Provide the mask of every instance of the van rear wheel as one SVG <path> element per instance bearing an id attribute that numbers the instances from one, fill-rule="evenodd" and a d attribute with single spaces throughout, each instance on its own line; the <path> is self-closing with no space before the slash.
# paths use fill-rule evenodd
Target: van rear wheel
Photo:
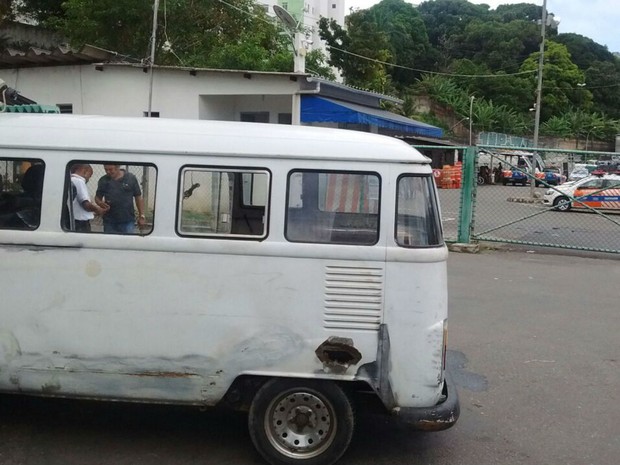
<path id="1" fill-rule="evenodd" d="M 326 465 L 333 464 L 344 454 L 350 443 L 354 428 L 354 413 L 348 397 L 338 385 L 329 381 L 281 379 L 272 379 L 260 388 L 254 398 L 250 408 L 248 422 L 250 435 L 258 452 L 272 465 L 287 465 L 303 463 L 305 465 Z"/>

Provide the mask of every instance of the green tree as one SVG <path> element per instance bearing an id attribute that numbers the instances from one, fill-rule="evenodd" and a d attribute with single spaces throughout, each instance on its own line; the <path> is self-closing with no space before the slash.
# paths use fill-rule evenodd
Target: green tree
<path id="1" fill-rule="evenodd" d="M 12 1 L 10 0 L 0 0 L 0 25 L 4 19 L 9 17 L 11 15 L 12 9 Z"/>
<path id="2" fill-rule="evenodd" d="M 7 3 L 12 3 L 12 9 L 15 15 L 21 16 L 32 22 L 46 26 L 48 20 L 55 20 L 64 16 L 64 11 L 62 5 L 65 0 L 22 0 L 18 1 L 14 0 L 8 0 Z"/>
<path id="3" fill-rule="evenodd" d="M 381 92 L 385 92 L 389 87 L 390 81 L 385 64 L 391 60 L 390 45 L 386 33 L 378 30 L 376 24 L 370 20 L 368 10 L 359 10 L 346 17 L 347 30 L 343 28 L 334 21 L 322 18 L 319 23 L 320 34 L 322 39 L 326 41 L 330 55 L 329 64 L 339 69 L 345 82 L 349 85 L 366 88 Z"/>
<path id="4" fill-rule="evenodd" d="M 620 61 L 614 57 L 614 61 L 601 61 L 593 62 L 589 68 L 585 71 L 585 81 L 586 85 L 583 88 L 592 94 L 594 108 L 601 112 L 609 115 L 613 118 L 620 118 Z"/>
<path id="5" fill-rule="evenodd" d="M 195 66 L 214 66 L 222 68 L 291 71 L 292 67 L 290 47 L 282 38 L 274 22 L 267 17 L 265 11 L 256 5 L 253 0 L 236 0 L 233 6 L 214 0 L 178 0 L 174 2 L 161 2 L 158 14 L 158 33 L 156 41 L 156 63 L 161 64 Z M 142 0 L 22 0 L 21 12 L 68 37 L 73 45 L 78 47 L 84 44 L 94 45 L 136 58 L 149 57 L 152 30 L 153 2 Z"/>
<path id="6" fill-rule="evenodd" d="M 389 71 L 395 84 L 401 87 L 406 87 L 414 83 L 421 73 L 404 68 L 424 68 L 431 65 L 433 54 L 423 20 L 415 7 L 403 0 L 384 0 L 369 9 L 367 18 L 375 23 L 377 29 L 385 33 L 389 41 L 390 53 L 393 61 L 403 67 L 394 67 Z"/>
<path id="7" fill-rule="evenodd" d="M 607 47 L 598 44 L 591 39 L 575 33 L 563 33 L 554 38 L 555 42 L 565 45 L 571 56 L 572 61 L 581 69 L 584 70 L 590 67 L 597 62 L 612 62 L 616 61 L 612 53 L 608 51 Z"/>
<path id="8" fill-rule="evenodd" d="M 563 138 L 568 138 L 572 135 L 572 131 L 570 121 L 566 117 L 562 116 L 554 115 L 545 122 L 541 124 L 541 133 L 546 135 Z"/>
<path id="9" fill-rule="evenodd" d="M 529 22 L 535 22 L 542 18 L 542 7 L 531 3 L 520 3 L 516 4 L 512 4 L 498 5 L 493 14 L 496 19 L 502 22 L 508 23 L 517 20 L 521 20 Z"/>
<path id="10" fill-rule="evenodd" d="M 544 57 L 542 102 L 541 117 L 543 121 L 555 114 L 560 114 L 567 111 L 574 105 L 581 103 L 583 96 L 580 92 L 578 84 L 583 83 L 585 79 L 584 74 L 571 60 L 566 46 L 547 40 Z M 521 68 L 522 71 L 534 71 L 538 69 L 539 51 L 530 55 L 524 62 Z"/>
<path id="11" fill-rule="evenodd" d="M 316 49 L 309 52 L 306 57 L 306 71 L 320 77 L 331 80 L 335 80 L 336 78 L 333 69 L 329 66 L 328 59 L 324 53 L 320 49 Z"/>
<path id="12" fill-rule="evenodd" d="M 473 19 L 488 19 L 490 14 L 488 5 L 476 5 L 465 0 L 436 0 L 432 1 L 425 1 L 419 5 L 418 10 L 426 26 L 429 38 L 431 44 L 437 47 L 441 47 L 445 45 L 449 38 L 460 34 Z"/>
<path id="13" fill-rule="evenodd" d="M 523 60 L 539 49 L 539 42 L 540 32 L 538 26 L 534 23 L 521 20 L 515 20 L 508 23 L 503 23 L 495 21 L 484 21 L 476 19 L 471 21 L 457 37 L 459 48 L 453 49 L 453 55 L 457 57 L 468 58 L 476 63 L 485 65 L 490 70 L 511 73 L 518 71 Z"/>
<path id="14" fill-rule="evenodd" d="M 468 114 L 469 108 L 469 97 L 465 89 L 461 87 L 452 79 L 446 76 L 426 74 L 419 81 L 415 87 L 418 94 L 427 95 L 435 101 L 449 107 L 456 113 L 464 116 Z"/>

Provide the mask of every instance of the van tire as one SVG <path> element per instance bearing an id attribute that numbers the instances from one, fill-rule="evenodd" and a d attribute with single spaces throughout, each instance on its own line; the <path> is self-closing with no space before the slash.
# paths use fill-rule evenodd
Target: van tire
<path id="1" fill-rule="evenodd" d="M 571 208 L 571 204 L 570 200 L 566 197 L 564 196 L 560 196 L 554 200 L 553 205 L 555 208 L 555 210 L 562 211 L 562 212 L 569 211 Z"/>
<path id="2" fill-rule="evenodd" d="M 328 381 L 287 379 L 272 379 L 262 386 L 255 395 L 250 407 L 248 425 L 251 438 L 256 448 L 266 461 L 272 465 L 287 465 L 303 463 L 305 465 L 329 465 L 334 463 L 344 454 L 350 443 L 353 434 L 355 421 L 353 409 L 347 396 L 337 384 Z"/>

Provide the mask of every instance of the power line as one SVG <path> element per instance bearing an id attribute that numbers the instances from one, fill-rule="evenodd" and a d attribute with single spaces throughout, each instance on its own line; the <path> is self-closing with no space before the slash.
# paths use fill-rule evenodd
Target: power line
<path id="1" fill-rule="evenodd" d="M 418 69 L 391 63 L 367 57 L 332 46 L 328 46 L 328 48 L 366 60 L 393 67 L 429 74 L 455 77 L 478 78 L 497 78 L 536 73 L 536 70 L 513 73 L 508 73 L 499 75 L 495 74 L 467 74 L 445 73 Z"/>
<path id="2" fill-rule="evenodd" d="M 221 3 L 228 6 L 229 7 L 239 11 L 242 13 L 266 23 L 272 25 L 276 24 L 277 27 L 280 27 L 280 25 L 272 21 L 267 20 L 258 16 L 254 14 L 249 11 L 245 10 L 225 1 L 226 0 L 217 0 Z"/>
<path id="3" fill-rule="evenodd" d="M 543 86 L 543 89 L 548 90 L 554 89 L 558 90 L 573 91 L 577 91 L 597 89 L 602 89 L 620 87 L 620 82 L 615 84 L 604 85 L 594 86 L 589 86 L 585 87 L 581 86 L 575 87 L 570 87 L 564 88 L 566 87 L 552 86 Z"/>

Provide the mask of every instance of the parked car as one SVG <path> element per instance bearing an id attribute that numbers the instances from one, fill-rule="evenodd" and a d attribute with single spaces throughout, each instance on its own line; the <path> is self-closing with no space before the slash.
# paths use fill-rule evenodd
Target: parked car
<path id="1" fill-rule="evenodd" d="M 529 183 L 528 174 L 527 176 L 526 170 L 529 169 L 525 166 L 515 168 L 502 170 L 502 183 L 505 187 L 508 184 L 516 185 L 518 184 L 525 185 Z"/>
<path id="2" fill-rule="evenodd" d="M 566 181 L 566 177 L 562 174 L 559 168 L 555 167 L 548 167 L 544 168 L 542 172 L 538 172 L 535 174 L 536 178 L 536 182 L 535 183 L 536 187 L 543 185 L 548 185 L 557 186 L 561 184 Z"/>
<path id="3" fill-rule="evenodd" d="M 592 175 L 582 179 L 568 182 L 559 186 L 548 189 L 543 198 L 543 205 L 552 206 L 559 211 L 567 211 L 572 208 L 579 209 L 591 208 L 620 211 L 620 175 L 611 174 L 600 176 Z"/>
<path id="4" fill-rule="evenodd" d="M 609 160 L 610 161 L 601 161 L 597 164 L 596 169 L 592 171 L 593 176 L 594 175 L 615 174 L 620 175 L 620 162 L 613 161 Z"/>
<path id="5" fill-rule="evenodd" d="M 568 181 L 574 181 L 582 179 L 588 177 L 598 166 L 594 164 L 590 164 L 576 163 L 573 169 L 570 173 L 568 177 Z"/>

